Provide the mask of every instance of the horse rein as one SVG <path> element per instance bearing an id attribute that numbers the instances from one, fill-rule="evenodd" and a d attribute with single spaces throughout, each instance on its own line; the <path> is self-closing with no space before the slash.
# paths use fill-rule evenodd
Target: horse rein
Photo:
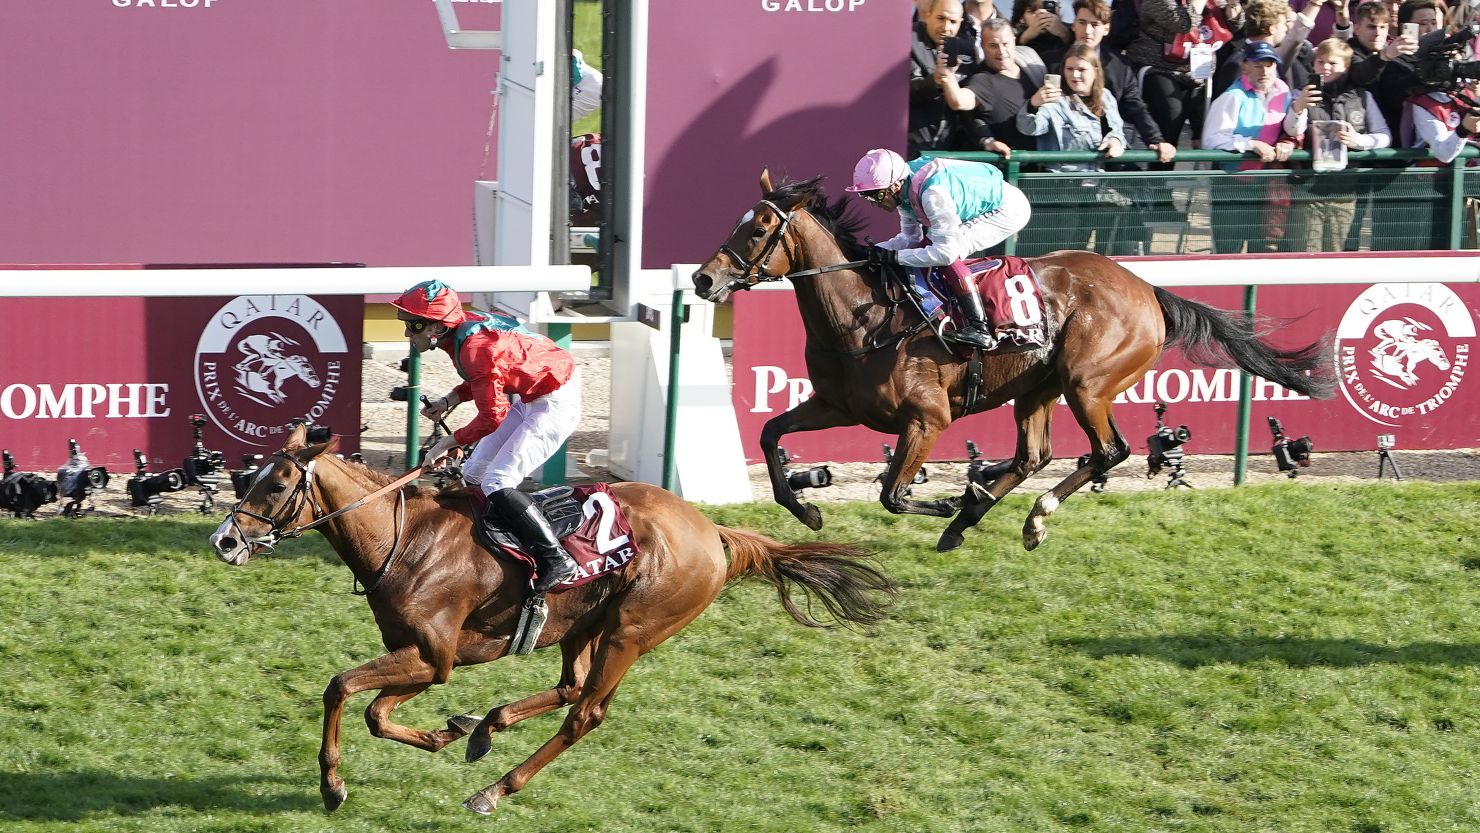
<path id="1" fill-rule="evenodd" d="M 233 518 L 239 513 L 269 526 L 268 534 L 249 540 L 242 536 L 245 543 L 261 547 L 270 555 L 279 541 L 296 537 L 405 485 L 421 475 L 426 467 L 419 466 L 407 472 L 394 481 L 326 515 L 312 494 L 313 471 L 317 460 L 305 464 L 283 451 L 279 451 L 267 458 L 281 457 L 299 470 L 302 477 L 289 498 L 285 510 L 276 518 L 249 511 L 242 507 L 245 498 L 238 501 L 229 514 Z M 366 595 L 374 591 L 388 572 L 399 552 L 399 545 L 404 526 L 406 500 L 404 492 L 398 491 L 398 508 L 390 551 L 364 590 L 352 589 L 354 595 Z M 287 530 L 282 528 L 301 512 L 305 504 L 311 504 L 314 520 Z M 240 532 L 240 526 L 233 519 L 233 525 Z M 355 588 L 359 587 L 359 578 L 355 577 Z"/>

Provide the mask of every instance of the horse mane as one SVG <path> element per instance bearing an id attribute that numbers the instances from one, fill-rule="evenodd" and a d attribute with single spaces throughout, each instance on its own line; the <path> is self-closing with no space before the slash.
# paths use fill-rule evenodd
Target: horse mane
<path id="1" fill-rule="evenodd" d="M 783 180 L 781 185 L 765 195 L 765 199 L 782 206 L 793 204 L 804 209 L 836 238 L 845 255 L 851 260 L 863 260 L 869 245 L 858 238 L 867 222 L 853 210 L 853 206 L 845 197 L 830 202 L 820 186 L 825 177 L 820 175 L 800 182 L 787 182 Z"/>

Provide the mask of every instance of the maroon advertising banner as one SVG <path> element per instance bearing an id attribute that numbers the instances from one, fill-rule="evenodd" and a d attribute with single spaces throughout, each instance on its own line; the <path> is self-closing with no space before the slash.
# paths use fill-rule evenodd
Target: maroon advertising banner
<path id="1" fill-rule="evenodd" d="M 473 249 L 469 216 L 474 179 L 495 177 L 487 140 L 499 52 L 448 49 L 432 0 L 309 3 L 302 0 L 9 0 L 0 4 L 0 30 L 9 36 L 0 64 L 0 111 L 7 121 L 0 135 L 0 201 L 6 230 L 0 241 L 0 263 L 354 261 L 373 266 L 469 264 Z M 454 0 L 465 28 L 496 28 L 501 4 Z"/>
<path id="2" fill-rule="evenodd" d="M 706 258 L 724 239 L 740 215 L 759 199 L 758 177 L 768 167 L 776 183 L 827 175 L 829 192 L 840 195 L 859 156 L 873 147 L 905 150 L 912 4 L 858 0 L 651 0 L 649 12 L 643 267 L 661 269 Z M 881 240 L 894 235 L 893 218 L 880 212 L 873 234 Z"/>
<path id="3" fill-rule="evenodd" d="M 1288 436 L 1310 435 L 1317 451 L 1374 450 L 1378 434 L 1393 434 L 1400 449 L 1480 448 L 1480 380 L 1471 379 L 1469 363 L 1477 344 L 1475 323 L 1480 314 L 1480 285 L 1434 283 L 1258 287 L 1259 314 L 1290 321 L 1272 337 L 1283 347 L 1308 343 L 1328 332 L 1334 334 L 1332 361 L 1340 374 L 1335 397 L 1318 402 L 1258 378 L 1253 383 L 1250 447 L 1257 452 L 1272 444 L 1266 418 L 1279 418 Z M 805 337 L 791 291 L 754 291 L 734 296 L 733 399 L 748 461 L 760 462 L 759 436 L 764 423 L 806 399 L 812 390 L 803 361 Z M 1193 365 L 1174 349 L 1139 383 L 1116 399 L 1115 420 L 1136 453 L 1143 454 L 1155 424 L 1154 403 L 1165 403 L 1168 424 L 1186 424 L 1192 432 L 1189 453 L 1226 454 L 1235 450 L 1239 373 Z M 794 457 L 807 462 L 852 462 L 882 460 L 881 443 L 894 444 L 895 438 L 855 427 L 787 435 L 781 442 Z M 937 442 L 931 460 L 965 460 L 965 442 L 972 439 L 989 459 L 1011 458 L 1016 443 L 1010 406 L 958 420 Z M 1063 404 L 1055 415 L 1053 438 L 1055 457 L 1075 457 L 1088 451 L 1088 442 Z M 1225 309 L 1242 309 L 1242 287 L 1171 289 L 1178 295 Z"/>
<path id="4" fill-rule="evenodd" d="M 5 299 L 0 344 L 0 446 L 12 453 L 19 470 L 52 471 L 67 461 L 68 441 L 75 438 L 92 464 L 132 474 L 134 449 L 143 450 L 153 471 L 178 466 L 194 444 L 191 415 L 203 415 L 202 443 L 208 450 L 224 452 L 227 467 L 239 468 L 242 455 L 268 453 L 279 448 L 294 419 L 305 418 L 343 433 L 338 448 L 344 454 L 358 450 L 363 300 L 361 296 L 243 295 L 232 298 Z"/>

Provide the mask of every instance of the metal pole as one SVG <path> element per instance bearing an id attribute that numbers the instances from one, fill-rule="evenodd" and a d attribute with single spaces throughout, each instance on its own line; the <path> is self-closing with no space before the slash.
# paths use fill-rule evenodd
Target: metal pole
<path id="1" fill-rule="evenodd" d="M 554 455 L 546 462 L 541 471 L 540 480 L 542 485 L 547 486 L 563 485 L 566 481 L 568 443 L 563 443 Z M 570 324 L 560 323 L 550 323 L 545 325 L 545 334 L 562 349 L 569 350 L 572 345 L 572 328 Z"/>
<path id="2" fill-rule="evenodd" d="M 673 492 L 676 482 L 676 457 L 675 452 L 678 408 L 679 402 L 679 376 L 681 332 L 685 317 L 684 289 L 674 289 L 670 321 L 670 353 L 663 448 L 664 462 L 662 487 Z"/>
<path id="3" fill-rule="evenodd" d="M 407 421 L 405 454 L 407 462 L 406 468 L 409 469 L 419 465 L 420 444 L 419 429 L 420 379 L 420 356 L 414 349 L 410 349 L 407 365 Z"/>
<path id="4" fill-rule="evenodd" d="M 1252 376 L 1246 372 L 1240 371 L 1240 393 L 1237 417 L 1235 451 L 1234 485 L 1240 485 L 1244 482 L 1247 469 L 1248 439 L 1251 411 L 1252 387 Z M 1245 312 L 1249 319 L 1251 328 L 1253 328 L 1253 317 L 1255 313 L 1257 287 L 1253 285 L 1245 286 Z"/>

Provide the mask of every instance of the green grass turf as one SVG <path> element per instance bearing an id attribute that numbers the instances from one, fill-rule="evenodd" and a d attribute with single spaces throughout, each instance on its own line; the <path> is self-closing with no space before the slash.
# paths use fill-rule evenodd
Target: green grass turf
<path id="1" fill-rule="evenodd" d="M 363 601 L 349 594 L 351 577 L 318 536 L 288 543 L 276 554 L 233 569 L 210 556 L 206 540 L 219 518 L 0 520 L 0 830 L 11 831 L 778 831 L 1359 831 L 1477 831 L 1480 823 L 1472 775 L 1480 766 L 1480 628 L 1476 615 L 1480 486 L 1413 483 L 1329 486 L 1295 483 L 1230 490 L 1074 496 L 1051 521 L 1046 545 L 1026 554 L 1017 535 L 1030 500 L 1015 496 L 996 509 L 960 551 L 934 553 L 942 519 L 888 516 L 875 504 L 827 504 L 823 537 L 870 547 L 902 588 L 892 619 L 870 634 L 801 629 L 783 615 L 769 586 L 736 584 L 696 622 L 633 667 L 604 724 L 484 819 L 457 807 L 462 798 L 495 780 L 556 731 L 561 713 L 535 718 L 495 738 L 493 752 L 479 764 L 463 764 L 461 743 L 434 755 L 369 736 L 360 715 L 371 695 L 357 695 L 346 709 L 342 769 L 350 800 L 331 816 L 319 807 L 316 761 L 324 687 L 334 674 L 376 656 L 381 646 Z M 485 709 L 547 687 L 558 674 L 558 656 L 546 652 L 463 670 L 396 712 L 402 723 L 433 729 L 449 714 Z M 775 506 L 708 507 L 714 519 L 799 542 L 815 537 Z"/>

